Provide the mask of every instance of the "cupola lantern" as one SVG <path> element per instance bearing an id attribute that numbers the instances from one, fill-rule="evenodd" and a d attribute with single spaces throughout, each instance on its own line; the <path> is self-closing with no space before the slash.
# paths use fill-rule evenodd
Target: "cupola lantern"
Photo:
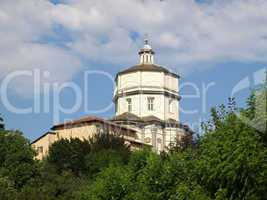
<path id="1" fill-rule="evenodd" d="M 142 47 L 139 52 L 140 58 L 140 64 L 154 64 L 154 52 L 151 46 L 149 45 L 148 40 L 149 39 L 145 38 L 144 43 L 143 49 Z"/>

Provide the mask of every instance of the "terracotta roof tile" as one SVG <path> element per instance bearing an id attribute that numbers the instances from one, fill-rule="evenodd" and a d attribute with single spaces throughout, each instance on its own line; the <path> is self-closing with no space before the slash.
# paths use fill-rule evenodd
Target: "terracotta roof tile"
<path id="1" fill-rule="evenodd" d="M 50 129 L 54 130 L 60 128 L 64 128 L 66 126 L 76 125 L 86 123 L 98 122 L 112 126 L 121 128 L 134 131 L 134 130 L 131 129 L 127 127 L 120 125 L 117 124 L 107 120 L 94 116 L 87 116 L 80 118 L 80 119 L 68 121 L 67 122 L 56 125 L 55 125 Z"/>

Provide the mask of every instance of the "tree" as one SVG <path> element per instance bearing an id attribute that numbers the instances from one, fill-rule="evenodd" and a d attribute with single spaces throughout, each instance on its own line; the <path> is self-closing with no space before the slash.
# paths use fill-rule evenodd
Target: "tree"
<path id="1" fill-rule="evenodd" d="M 121 166 L 125 164 L 126 164 L 125 157 L 125 156 L 120 154 L 122 153 L 115 150 L 109 149 L 103 149 L 96 152 L 92 152 L 87 155 L 85 159 L 86 159 L 86 163 L 87 175 L 92 177 L 93 176 L 102 170 L 110 165 L 117 166 Z"/>
<path id="2" fill-rule="evenodd" d="M 127 163 L 130 152 L 129 148 L 124 144 L 123 138 L 118 137 L 114 135 L 107 133 L 102 133 L 104 134 L 99 134 L 94 137 L 87 140 L 81 140 L 77 138 L 66 139 L 62 139 L 52 144 L 49 150 L 49 153 L 47 159 L 47 163 L 54 165 L 59 172 L 68 171 L 68 170 L 72 172 L 77 176 L 85 175 L 92 176 L 103 168 L 108 166 L 111 163 L 119 162 L 120 163 Z"/>
<path id="3" fill-rule="evenodd" d="M 119 166 L 121 167 L 115 166 L 111 166 L 109 167 L 104 169 L 97 177 L 93 184 L 86 188 L 86 190 L 80 194 L 79 199 L 84 200 L 112 200 L 110 199 L 117 200 L 121 200 L 126 199 L 126 197 L 129 193 L 132 185 L 131 183 L 130 174 L 125 167 Z"/>
<path id="4" fill-rule="evenodd" d="M 22 190 L 19 194 L 19 200 L 37 200 L 35 199 L 44 200 L 73 200 L 80 189 L 83 186 L 84 182 L 83 178 L 75 176 L 72 172 L 66 171 L 60 173 L 51 165 L 44 164 L 43 166 L 40 166 L 40 176 L 28 183 Z"/>
<path id="5" fill-rule="evenodd" d="M 212 122 L 205 131 L 205 134 L 200 143 L 198 166 L 199 170 L 199 183 L 206 188 L 212 197 L 222 196 L 222 190 L 227 199 L 264 199 L 267 186 L 267 179 L 265 175 L 267 172 L 266 157 L 267 159 L 267 151 L 257 133 L 256 129 L 243 122 L 235 113 L 232 109 L 226 111 L 223 105 L 220 110 L 214 109 L 212 111 Z"/>
<path id="6" fill-rule="evenodd" d="M 2 175 L 6 177 L 13 182 L 16 189 L 22 188 L 31 178 L 35 176 L 37 172 L 36 165 L 34 160 L 35 152 L 31 147 L 29 141 L 24 138 L 20 132 L 16 131 L 5 131 L 1 130 L 0 133 L 0 170 Z"/>
<path id="7" fill-rule="evenodd" d="M 108 132 L 104 133 L 101 133 L 96 135 L 89 140 L 91 145 L 92 152 L 98 152 L 104 149 L 109 149 L 114 150 L 121 153 L 121 154 L 125 156 L 126 160 L 127 159 L 130 153 L 130 148 L 125 144 L 125 140 L 121 137 L 116 135 L 117 134 L 111 134 Z"/>
<path id="8" fill-rule="evenodd" d="M 265 145 L 266 147 L 267 145 L 267 81 L 264 85 L 259 88 L 254 90 L 250 96 L 247 101 L 247 108 L 241 109 L 241 117 L 243 121 L 249 124 L 255 128 Z"/>
<path id="9" fill-rule="evenodd" d="M 211 198 L 204 192 L 202 187 L 200 185 L 188 184 L 182 182 L 176 186 L 175 194 L 171 195 L 170 200 L 211 200 Z"/>
<path id="10" fill-rule="evenodd" d="M 70 171 L 74 173 L 75 175 L 79 176 L 86 171 L 85 157 L 91 152 L 91 147 L 89 141 L 85 140 L 81 140 L 77 138 L 73 138 L 69 139 L 62 139 L 52 144 L 52 145 L 49 150 L 49 153 L 47 158 L 47 162 L 55 166 L 58 171 L 61 172 L 66 171 Z"/>
<path id="11" fill-rule="evenodd" d="M 176 141 L 175 145 L 169 148 L 169 151 L 172 152 L 177 152 L 185 150 L 189 148 L 196 148 L 197 143 L 196 140 L 194 140 L 193 134 L 189 133 L 185 133 L 187 134 L 181 136 L 181 137 L 176 139 Z"/>
<path id="12" fill-rule="evenodd" d="M 4 177 L 0 176 L 0 199 L 7 200 L 13 200 L 17 198 L 17 191 L 14 186 L 14 183 L 11 181 L 6 177 Z"/>

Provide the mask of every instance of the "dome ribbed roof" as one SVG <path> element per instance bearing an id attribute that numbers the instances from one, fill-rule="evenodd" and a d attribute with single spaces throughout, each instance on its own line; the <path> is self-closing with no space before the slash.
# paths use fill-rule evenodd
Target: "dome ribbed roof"
<path id="1" fill-rule="evenodd" d="M 172 75 L 178 78 L 180 77 L 176 74 L 171 72 L 167 69 L 161 66 L 153 64 L 138 64 L 140 65 L 136 65 L 129 68 L 125 70 L 119 72 L 117 75 L 120 75 L 134 72 L 139 71 L 145 71 L 160 72 L 164 72 L 164 73 Z"/>

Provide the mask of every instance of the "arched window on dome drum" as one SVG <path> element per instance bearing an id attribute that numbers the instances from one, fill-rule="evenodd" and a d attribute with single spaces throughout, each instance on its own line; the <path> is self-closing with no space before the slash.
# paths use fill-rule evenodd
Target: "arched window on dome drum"
<path id="1" fill-rule="evenodd" d="M 131 98 L 127 98 L 126 100 L 127 102 L 128 112 L 131 112 L 132 110 L 132 99 Z"/>
<path id="2" fill-rule="evenodd" d="M 153 111 L 154 109 L 154 99 L 156 98 L 152 97 L 148 97 L 147 99 L 148 101 L 148 109 L 149 111 Z"/>
<path id="3" fill-rule="evenodd" d="M 172 113 L 174 112 L 173 99 L 169 99 L 169 112 Z"/>
<path id="4" fill-rule="evenodd" d="M 115 103 L 115 111 L 117 114 L 118 110 L 118 105 L 119 104 Z"/>

